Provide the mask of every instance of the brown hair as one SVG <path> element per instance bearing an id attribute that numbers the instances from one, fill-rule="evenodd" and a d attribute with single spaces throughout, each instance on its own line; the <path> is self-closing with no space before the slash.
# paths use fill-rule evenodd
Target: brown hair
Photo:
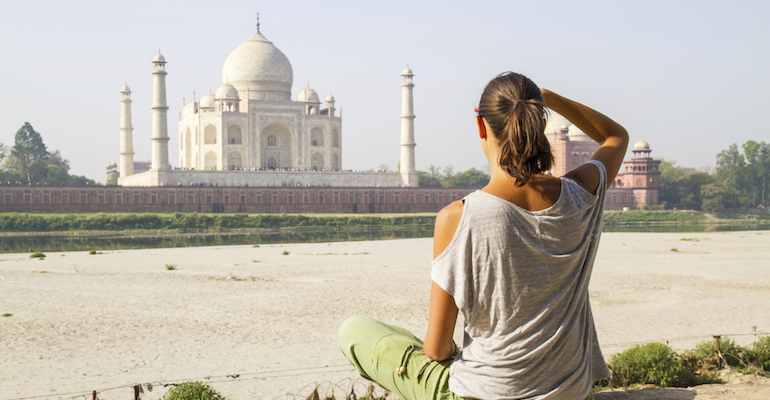
<path id="1" fill-rule="evenodd" d="M 481 96 L 478 114 L 487 121 L 495 138 L 503 147 L 498 161 L 503 170 L 510 176 L 516 179 L 516 186 L 522 186 L 528 182 L 532 175 L 549 170 L 553 162 L 553 157 L 549 143 L 544 133 L 547 117 L 547 113 L 539 87 L 532 81 L 523 75 L 511 72 L 504 72 L 490 81 Z"/>

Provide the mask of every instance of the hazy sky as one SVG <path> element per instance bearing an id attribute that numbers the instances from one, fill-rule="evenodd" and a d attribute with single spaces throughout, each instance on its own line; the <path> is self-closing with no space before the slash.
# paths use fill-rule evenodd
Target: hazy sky
<path id="1" fill-rule="evenodd" d="M 748 140 L 770 141 L 770 128 L 756 121 L 770 109 L 770 1 L 501 1 L 497 2 L 339 1 L 22 1 L 4 2 L 0 14 L 0 142 L 13 145 L 14 134 L 26 120 L 42 135 L 50 151 L 59 150 L 71 163 L 71 172 L 104 182 L 105 165 L 119 159 L 120 89 L 126 82 L 132 90 L 135 160 L 150 160 L 150 134 L 153 56 L 160 50 L 166 59 L 171 164 L 178 165 L 178 118 L 183 96 L 190 103 L 194 89 L 198 98 L 222 85 L 221 69 L 227 56 L 255 31 L 256 13 L 260 12 L 261 32 L 288 57 L 294 69 L 293 100 L 308 83 L 323 98 L 331 92 L 342 110 L 342 167 L 348 169 L 369 169 L 385 163 L 395 170 L 399 157 L 401 72 L 408 63 L 415 75 L 414 82 L 417 169 L 452 164 L 456 170 L 484 167 L 485 161 L 477 142 L 473 109 L 486 82 L 506 69 L 524 73 L 540 85 L 594 107 L 627 127 L 633 144 L 642 137 L 651 144 L 653 157 L 671 159 L 689 167 L 714 166 L 716 155 L 733 143 L 741 144 Z"/>

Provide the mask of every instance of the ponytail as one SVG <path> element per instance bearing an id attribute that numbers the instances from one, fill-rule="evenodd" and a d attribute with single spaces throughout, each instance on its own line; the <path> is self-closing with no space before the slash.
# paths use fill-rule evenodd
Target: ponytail
<path id="1" fill-rule="evenodd" d="M 549 143 L 544 134 L 547 117 L 547 113 L 540 90 L 532 81 L 522 75 L 510 72 L 506 72 L 493 79 L 484 90 L 479 105 L 479 114 L 489 123 L 493 136 L 501 145 L 501 153 L 498 161 L 502 169 L 510 176 L 516 179 L 516 186 L 524 186 L 533 175 L 550 170 L 553 162 L 553 157 Z"/>

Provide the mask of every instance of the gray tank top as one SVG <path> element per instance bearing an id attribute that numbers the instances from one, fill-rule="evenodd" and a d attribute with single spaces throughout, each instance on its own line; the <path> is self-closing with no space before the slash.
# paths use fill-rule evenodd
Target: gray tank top
<path id="1" fill-rule="evenodd" d="M 463 349 L 450 367 L 449 389 L 458 396 L 480 399 L 584 399 L 589 395 L 592 383 L 610 376 L 598 344 L 588 297 L 588 286 L 603 224 L 603 209 L 606 190 L 606 172 L 602 162 L 590 161 L 600 171 L 601 180 L 595 196 L 568 178 L 561 177 L 561 192 L 557 201 L 545 210 L 529 211 L 503 199 L 482 191 L 471 193 L 465 199 L 460 223 L 448 247 L 432 263 L 431 278 L 453 297 L 465 320 Z"/>

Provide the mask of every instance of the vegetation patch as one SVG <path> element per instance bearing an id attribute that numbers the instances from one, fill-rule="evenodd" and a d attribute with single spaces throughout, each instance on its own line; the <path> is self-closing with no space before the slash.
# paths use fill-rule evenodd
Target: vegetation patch
<path id="1" fill-rule="evenodd" d="M 612 385 L 626 387 L 632 384 L 650 384 L 663 387 L 676 386 L 689 386 L 695 381 L 691 372 L 687 370 L 681 362 L 679 356 L 670 348 L 666 345 L 661 343 L 650 343 L 642 345 L 637 345 L 620 353 L 615 355 L 611 358 L 609 366 L 612 372 Z"/>
<path id="2" fill-rule="evenodd" d="M 705 222 L 708 218 L 703 214 L 696 211 L 650 210 L 631 210 L 627 211 L 606 211 L 604 215 L 604 220 L 605 224 L 649 223 L 692 223 Z"/>
<path id="3" fill-rule="evenodd" d="M 177 264 L 165 264 L 165 268 L 170 271 L 178 269 L 177 268 Z"/>
<path id="4" fill-rule="evenodd" d="M 724 366 L 734 367 L 738 372 L 757 374 L 767 376 L 770 371 L 770 336 L 762 336 L 749 347 L 743 347 L 726 337 L 721 338 L 719 352 L 714 341 L 705 341 L 698 344 L 695 350 L 686 350 L 678 354 L 665 344 L 659 343 L 650 343 L 635 346 L 612 356 L 608 365 L 612 373 L 612 378 L 607 384 L 612 387 L 626 387 L 634 385 L 653 385 L 663 387 L 677 386 L 681 387 L 718 382 L 717 370 Z"/>
<path id="5" fill-rule="evenodd" d="M 210 386 L 198 381 L 186 382 L 173 387 L 164 395 L 163 400 L 225 400 L 225 398 Z"/>
<path id="6" fill-rule="evenodd" d="M 55 232 L 78 231 L 119 231 L 142 230 L 185 230 L 264 229 L 314 228 L 346 228 L 413 227 L 432 227 L 435 221 L 435 213 L 382 215 L 336 214 L 215 214 L 181 213 L 162 214 L 158 213 L 98 213 L 94 214 L 84 213 L 72 214 L 68 213 L 44 214 L 22 213 L 1 213 L 0 218 L 0 232 Z"/>
<path id="7" fill-rule="evenodd" d="M 4 313 L 3 312 L 2 317 L 10 317 L 14 314 L 8 313 Z"/>
<path id="8" fill-rule="evenodd" d="M 43 259 L 47 256 L 44 253 L 40 252 L 33 252 L 29 257 L 30 258 L 34 258 Z"/>

